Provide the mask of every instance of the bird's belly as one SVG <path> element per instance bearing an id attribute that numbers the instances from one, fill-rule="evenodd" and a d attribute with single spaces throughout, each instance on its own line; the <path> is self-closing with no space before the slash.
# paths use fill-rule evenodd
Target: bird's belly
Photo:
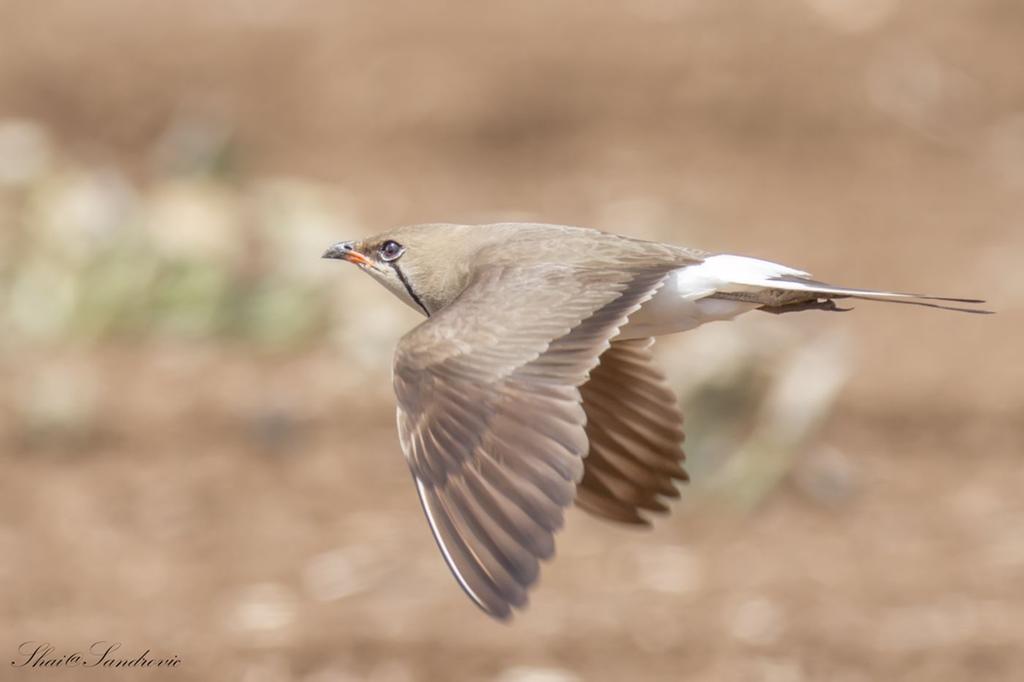
<path id="1" fill-rule="evenodd" d="M 631 316 L 618 335 L 619 339 L 643 338 L 687 331 L 708 322 L 731 319 L 757 307 L 758 303 L 715 298 L 711 298 L 723 284 L 719 281 L 707 281 L 702 277 L 694 276 L 698 266 L 678 269 L 652 298 Z"/>

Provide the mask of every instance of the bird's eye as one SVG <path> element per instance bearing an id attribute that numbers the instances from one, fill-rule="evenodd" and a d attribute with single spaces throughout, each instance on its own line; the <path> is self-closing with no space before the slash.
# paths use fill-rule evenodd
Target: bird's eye
<path id="1" fill-rule="evenodd" d="M 382 260 L 387 261 L 393 261 L 400 257 L 404 252 L 405 248 L 400 244 L 392 240 L 387 240 L 379 247 L 379 254 Z"/>

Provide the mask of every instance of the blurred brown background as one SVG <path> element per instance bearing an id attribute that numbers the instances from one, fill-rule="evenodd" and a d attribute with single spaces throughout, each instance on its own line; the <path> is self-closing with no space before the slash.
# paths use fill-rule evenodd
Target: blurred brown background
<path id="1" fill-rule="evenodd" d="M 803 0 L 795 2 L 439 2 L 0 0 L 0 678 L 240 680 L 244 682 L 690 680 L 1016 680 L 1024 666 L 1024 367 L 1020 350 L 1024 325 L 1024 6 L 1014 0 Z M 688 409 L 693 479 L 673 514 L 644 533 L 613 527 L 574 511 L 529 610 L 505 627 L 477 613 L 447 573 L 426 528 L 394 434 L 390 349 L 416 317 L 355 270 L 317 259 L 326 244 L 406 222 L 510 220 L 572 223 L 785 262 L 842 284 L 986 297 L 999 315 L 983 317 L 861 302 L 851 314 L 759 315 L 663 341 L 659 352 Z M 61 654 L 103 639 L 123 641 L 125 654 L 180 655 L 176 671 L 29 670 L 6 667 L 26 640 L 50 641 Z"/>

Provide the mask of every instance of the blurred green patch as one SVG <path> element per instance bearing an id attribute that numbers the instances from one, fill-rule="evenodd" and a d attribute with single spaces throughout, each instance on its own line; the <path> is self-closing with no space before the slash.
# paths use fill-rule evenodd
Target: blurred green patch
<path id="1" fill-rule="evenodd" d="M 83 168 L 58 153 L 45 129 L 29 120 L 0 120 L 0 323 L 7 332 L 6 344 L 101 342 L 113 339 L 230 339 L 283 351 L 327 336 L 331 312 L 318 256 L 326 244 L 355 231 L 345 198 L 329 188 L 294 179 L 251 182 L 238 178 L 236 149 L 230 131 L 194 121 L 176 125 L 156 145 L 153 155 L 154 177 L 144 184 L 132 181 L 115 168 Z"/>

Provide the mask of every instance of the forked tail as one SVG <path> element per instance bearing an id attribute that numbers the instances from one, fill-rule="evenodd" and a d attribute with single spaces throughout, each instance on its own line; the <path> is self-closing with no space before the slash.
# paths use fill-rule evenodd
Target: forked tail
<path id="1" fill-rule="evenodd" d="M 977 314 L 992 314 L 993 311 L 981 308 L 946 305 L 942 303 L 958 303 L 972 305 L 984 304 L 984 300 L 979 299 L 948 297 L 902 292 L 891 292 L 841 287 L 794 275 L 785 275 L 768 279 L 763 286 L 782 292 L 804 293 L 815 298 L 783 303 L 779 306 L 765 305 L 764 309 L 770 312 L 787 312 L 798 309 L 817 308 L 842 311 L 832 302 L 836 299 L 851 298 L 921 306 L 953 311 Z"/>
<path id="2" fill-rule="evenodd" d="M 741 256 L 722 254 L 709 257 L 698 266 L 683 271 L 696 289 L 705 284 L 715 292 L 712 297 L 760 304 L 760 309 L 776 313 L 810 309 L 841 310 L 833 301 L 837 299 L 851 298 L 922 306 L 978 314 L 992 314 L 991 310 L 943 304 L 956 303 L 972 306 L 985 303 L 979 299 L 938 296 L 903 292 L 893 292 L 841 287 L 812 279 L 808 273 L 772 262 Z"/>

